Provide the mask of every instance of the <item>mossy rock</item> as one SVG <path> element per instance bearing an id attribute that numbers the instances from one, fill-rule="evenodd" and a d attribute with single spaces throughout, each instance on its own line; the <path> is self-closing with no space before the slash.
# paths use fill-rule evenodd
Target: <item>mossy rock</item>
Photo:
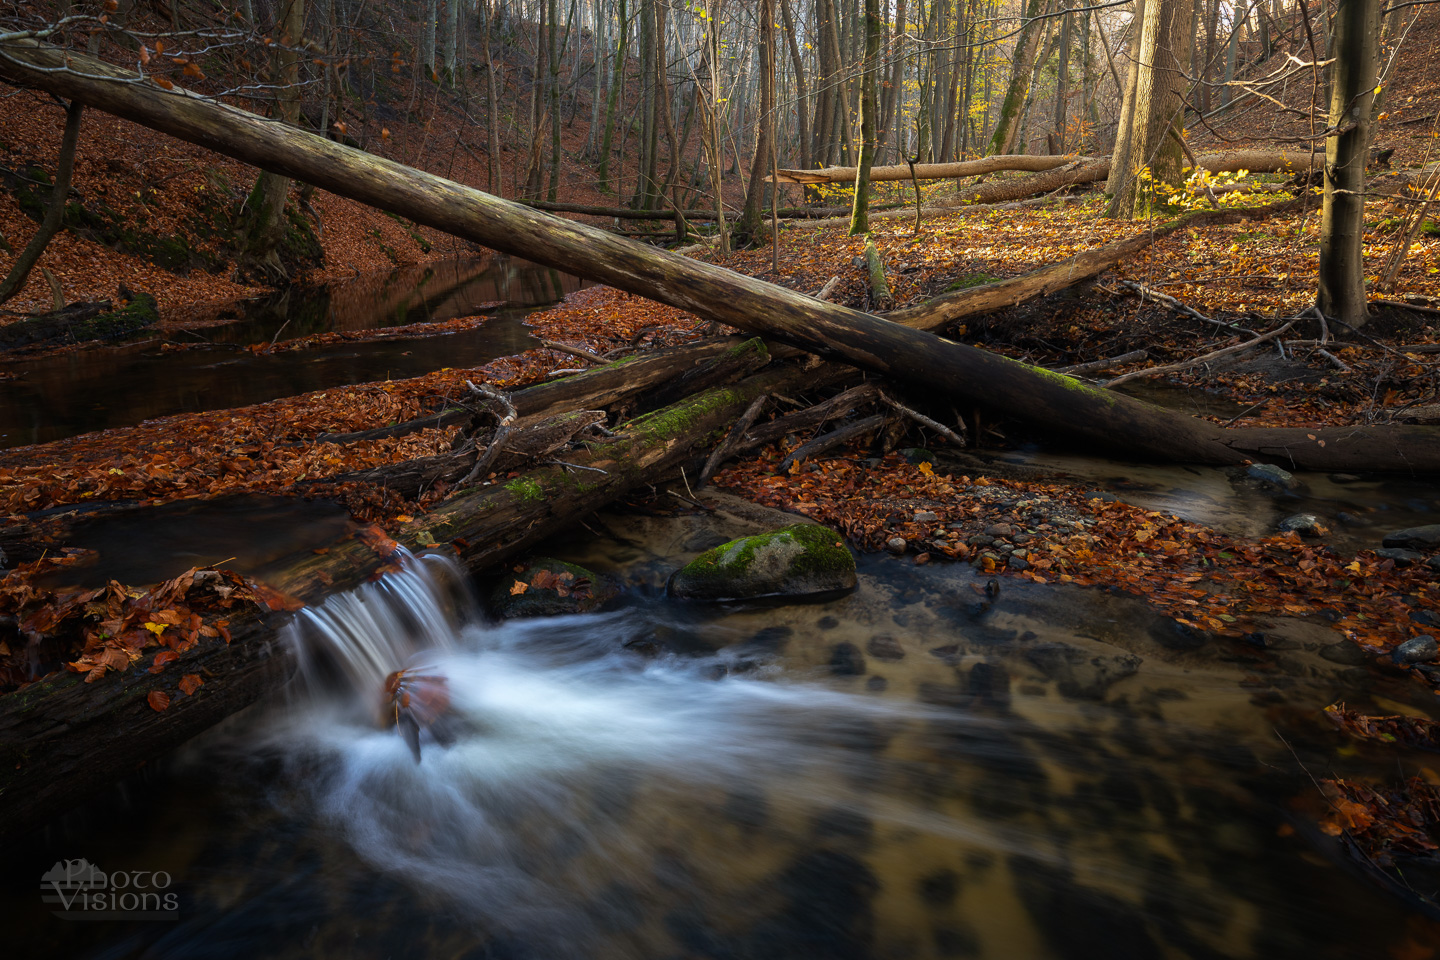
<path id="1" fill-rule="evenodd" d="M 605 579 L 581 566 L 550 558 L 536 558 L 512 568 L 498 581 L 488 597 L 491 614 L 501 619 L 511 619 L 584 613 L 597 608 L 615 597 L 617 589 Z"/>
<path id="2" fill-rule="evenodd" d="M 855 560 L 840 535 L 822 525 L 796 524 L 772 532 L 734 540 L 701 554 L 671 577 L 667 590 L 675 598 L 704 601 L 736 600 L 833 594 L 853 589 L 857 583 Z"/>

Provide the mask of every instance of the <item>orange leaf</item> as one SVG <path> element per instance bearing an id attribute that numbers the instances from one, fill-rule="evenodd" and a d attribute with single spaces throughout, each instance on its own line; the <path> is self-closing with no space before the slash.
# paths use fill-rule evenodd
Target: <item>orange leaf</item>
<path id="1" fill-rule="evenodd" d="M 529 585 L 522 581 L 515 580 L 510 590 L 510 595 L 514 596 L 523 594 L 527 591 Z"/>
<path id="2" fill-rule="evenodd" d="M 166 665 L 179 658 L 179 653 L 173 650 L 166 649 L 157 654 L 148 671 L 152 674 L 162 672 Z"/>
<path id="3" fill-rule="evenodd" d="M 147 697 L 147 701 L 150 707 L 157 712 L 162 712 L 167 709 L 171 702 L 171 697 L 162 691 L 158 690 L 154 690 L 149 693 Z"/>
<path id="4" fill-rule="evenodd" d="M 180 692 L 188 696 L 191 695 L 202 686 L 204 685 L 204 680 L 197 674 L 188 674 L 183 676 L 178 685 Z"/>

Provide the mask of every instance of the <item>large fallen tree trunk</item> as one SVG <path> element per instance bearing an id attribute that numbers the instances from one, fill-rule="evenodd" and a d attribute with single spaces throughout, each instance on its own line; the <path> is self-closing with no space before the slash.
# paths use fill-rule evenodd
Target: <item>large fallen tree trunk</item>
<path id="1" fill-rule="evenodd" d="M 1010 196 L 987 197 L 982 202 L 993 202 L 997 199 L 1013 199 L 1051 190 L 1072 183 L 1085 183 L 1108 178 L 1111 159 L 1059 156 L 997 155 L 973 161 L 913 165 L 896 165 L 872 168 L 871 179 L 895 181 L 941 179 L 958 179 L 998 172 L 1030 172 L 1069 171 L 1066 176 L 1034 177 L 1012 180 L 1005 183 L 1037 185 L 1029 192 Z M 1255 173 L 1296 172 L 1310 165 L 1309 151 L 1268 149 L 1227 151 L 1200 155 L 1196 158 L 1199 166 L 1213 173 L 1247 171 Z M 855 182 L 855 167 L 828 167 L 814 170 L 782 169 L 777 172 L 778 182 L 810 184 Z M 1048 182 L 1055 186 L 1039 186 Z"/>
<path id="2" fill-rule="evenodd" d="M 871 181 L 892 181 L 961 178 L 1008 171 L 1039 172 L 1073 164 L 1077 158 L 1064 156 L 1018 155 L 994 155 L 977 160 L 945 163 L 902 164 L 871 167 L 870 177 Z M 764 178 L 767 182 L 805 184 L 836 183 L 853 183 L 857 175 L 857 168 L 832 166 L 813 170 L 797 169 L 779 169 L 774 177 L 768 176 Z"/>
<path id="3" fill-rule="evenodd" d="M 1425 427 L 1363 426 L 1305 430 L 1225 428 L 1030 366 L 713 266 L 641 245 L 585 225 L 556 218 L 455 183 L 180 90 L 167 91 L 135 80 L 134 74 L 86 56 L 29 41 L 5 43 L 0 77 L 70 98 L 233 157 L 509 253 L 575 273 L 692 312 L 698 316 L 785 341 L 804 349 L 999 410 L 1084 443 L 1152 458 L 1231 464 L 1258 456 L 1309 469 L 1440 471 L 1440 430 Z"/>

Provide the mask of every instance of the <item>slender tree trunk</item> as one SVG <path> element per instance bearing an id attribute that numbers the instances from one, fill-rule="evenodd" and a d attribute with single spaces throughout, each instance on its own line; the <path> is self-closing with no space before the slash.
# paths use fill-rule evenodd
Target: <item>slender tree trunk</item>
<path id="1" fill-rule="evenodd" d="M 558 29 L 558 15 L 557 0 L 548 0 L 548 11 L 549 26 L 547 59 L 549 67 L 546 82 L 546 89 L 550 122 L 551 154 L 549 168 L 549 186 L 546 198 L 554 203 L 558 198 L 558 183 L 560 179 L 561 141 L 560 69 L 562 54 L 558 47 L 557 37 Z M 459 0 L 448 0 L 455 4 Z"/>
<path id="2" fill-rule="evenodd" d="M 798 119 L 798 136 L 799 155 L 796 162 L 803 168 L 811 165 L 809 100 L 806 89 L 805 76 L 806 70 L 797 39 L 795 26 L 790 7 L 790 0 L 779 0 L 779 5 L 795 78 L 795 96 Z"/>
<path id="3" fill-rule="evenodd" d="M 1014 152 L 1018 136 L 1022 110 L 1028 98 L 1032 72 L 1044 21 L 1040 19 L 1047 6 L 1047 0 L 1028 0 L 1020 32 L 1017 38 L 1010 80 L 990 142 L 990 154 L 1008 154 Z"/>
<path id="4" fill-rule="evenodd" d="M 1060 33 L 1054 125 L 1058 149 L 1053 152 L 1061 154 L 1065 153 L 1067 138 L 1067 114 L 1069 90 L 1069 68 L 1071 56 L 1072 18 L 1068 12 L 1063 15 Z"/>
<path id="5" fill-rule="evenodd" d="M 623 89 L 629 31 L 626 0 L 618 0 L 618 15 L 619 37 L 612 69 L 605 111 L 604 130 L 600 148 L 600 156 L 597 173 L 601 188 L 610 189 L 609 167 L 614 134 L 621 93 Z"/>
<path id="6" fill-rule="evenodd" d="M 865 55 L 862 78 L 861 115 L 861 144 L 850 229 L 851 236 L 869 233 L 869 218 L 870 172 L 876 145 L 878 99 L 876 75 L 879 69 L 881 26 L 879 0 L 865 0 Z"/>
<path id="7" fill-rule="evenodd" d="M 1109 217 L 1129 216 L 1129 208 L 1125 207 L 1122 214 L 1122 198 L 1128 195 L 1129 186 L 1134 177 L 1138 167 L 1133 155 L 1136 125 L 1137 88 L 1141 70 L 1140 57 L 1144 21 L 1147 4 L 1146 0 L 1136 0 L 1128 45 L 1129 63 L 1121 106 L 1106 192 L 1111 198 L 1104 214 Z M 1160 0 L 1148 0 L 1157 4 Z"/>
<path id="8" fill-rule="evenodd" d="M 743 210 L 736 229 L 737 242 L 753 243 L 762 232 L 763 206 L 766 184 L 765 177 L 771 161 L 771 133 L 775 108 L 775 59 L 774 0 L 761 0 L 759 11 L 760 24 L 759 67 L 760 104 L 756 116 L 755 146 Z"/>
<path id="9" fill-rule="evenodd" d="M 1121 214 L 1134 218 L 1144 215 L 1150 203 L 1150 190 L 1141 190 L 1138 172 L 1148 168 L 1151 182 L 1180 185 L 1184 158 L 1180 140 L 1186 87 L 1185 70 L 1189 55 L 1192 0 L 1149 0 L 1146 6 L 1133 118 L 1132 166 L 1137 173 L 1117 197 L 1117 208 Z"/>
<path id="10" fill-rule="evenodd" d="M 1362 326 L 1368 317 L 1363 258 L 1365 173 L 1378 64 L 1379 13 L 1377 0 L 1337 0 L 1333 37 L 1336 55 L 1332 68 L 1329 126 L 1337 132 L 1326 139 L 1325 188 L 1322 213 L 1319 275 L 1319 309 L 1353 327 Z"/>
<path id="11" fill-rule="evenodd" d="M 460 27 L 460 20 L 459 15 L 461 0 L 446 0 L 446 27 L 442 49 L 442 57 L 446 79 L 453 84 L 456 78 L 457 64 L 457 55 Z"/>
<path id="12" fill-rule="evenodd" d="M 71 101 L 67 108 L 51 199 L 41 224 L 8 273 L 0 284 L 0 304 L 9 301 L 23 288 L 29 275 L 50 241 L 60 229 L 68 199 L 82 116 L 83 106 L 77 101 Z"/>
<path id="13" fill-rule="evenodd" d="M 436 45 L 437 23 L 439 17 L 438 0 L 426 0 L 425 13 L 425 19 L 421 26 L 420 65 L 428 72 L 434 74 L 436 59 Z"/>
<path id="14" fill-rule="evenodd" d="M 895 25 L 890 46 L 890 71 L 885 87 L 881 111 L 879 141 L 881 148 L 886 150 L 891 145 L 893 132 L 897 126 L 897 104 L 904 103 L 903 74 L 906 42 L 908 38 L 906 15 L 907 0 L 897 0 Z"/>

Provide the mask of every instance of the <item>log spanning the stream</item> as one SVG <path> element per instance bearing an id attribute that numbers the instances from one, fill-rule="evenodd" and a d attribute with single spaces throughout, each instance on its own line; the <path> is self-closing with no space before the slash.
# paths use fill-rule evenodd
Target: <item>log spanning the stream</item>
<path id="1" fill-rule="evenodd" d="M 127 669 L 87 684 L 82 675 L 64 670 L 0 699 L 0 835 L 10 835 L 46 820 L 92 791 L 124 776 L 277 688 L 295 670 L 294 652 L 275 640 L 285 615 L 251 613 L 231 618 L 231 642 L 203 641 L 154 674 L 149 672 L 155 649 Z M 819 386 L 854 371 L 834 364 L 819 370 L 796 364 L 775 364 L 732 385 L 714 386 L 628 422 L 611 438 L 592 442 L 509 480 L 467 489 L 396 531 L 398 543 L 417 551 L 441 543 L 475 571 L 493 566 L 568 528 L 585 516 L 637 488 L 672 478 L 681 464 L 698 459 L 758 397 Z M 265 582 L 283 593 L 310 605 L 366 581 L 389 560 L 359 538 L 351 538 L 320 554 L 305 550 Z M 176 697 L 162 714 L 146 704 L 150 691 L 172 691 L 181 676 L 194 672 L 210 680 L 190 696 Z M 602 383 L 627 363 L 571 378 L 568 383 L 588 377 Z M 764 348 L 752 340 L 741 347 L 763 360 Z"/>
<path id="2" fill-rule="evenodd" d="M 30 40 L 16 40 L 1 46 L 0 77 L 80 102 L 255 165 L 503 251 L 578 274 L 696 314 L 972 403 L 988 406 L 1090 445 L 1155 459 L 1233 464 L 1260 456 L 1292 467 L 1326 470 L 1380 469 L 1440 472 L 1440 430 L 1425 427 L 1371 426 L 1308 429 L 1225 428 L 1068 378 L 707 264 L 628 241 L 593 227 L 563 220 L 179 89 L 164 90 L 97 59 Z"/>

